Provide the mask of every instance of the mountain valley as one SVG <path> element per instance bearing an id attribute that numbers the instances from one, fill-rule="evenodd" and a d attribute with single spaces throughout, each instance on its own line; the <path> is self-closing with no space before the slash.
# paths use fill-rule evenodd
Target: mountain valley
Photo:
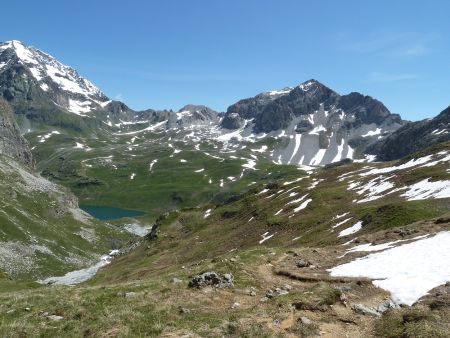
<path id="1" fill-rule="evenodd" d="M 127 336 L 182 337 L 447 337 L 450 330 L 450 271 L 446 260 L 450 257 L 450 107 L 428 120 L 409 122 L 390 112 L 382 102 L 357 92 L 341 95 L 313 78 L 293 87 L 265 92 L 230 105 L 226 112 L 217 112 L 207 106 L 189 104 L 178 110 L 133 110 L 124 103 L 110 99 L 76 71 L 46 53 L 15 40 L 0 44 L 0 337 L 123 337 Z M 100 220 L 82 210 L 86 206 L 115 208 L 144 215 Z"/>

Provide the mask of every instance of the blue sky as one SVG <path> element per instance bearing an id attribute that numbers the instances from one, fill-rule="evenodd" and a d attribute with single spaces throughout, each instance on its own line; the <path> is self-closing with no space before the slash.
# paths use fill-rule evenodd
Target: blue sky
<path id="1" fill-rule="evenodd" d="M 78 70 L 80 74 L 92 81 L 110 97 L 122 100 L 134 109 L 165 108 L 177 110 L 187 103 L 205 104 L 220 111 L 241 98 L 252 96 L 260 92 L 295 85 L 314 77 L 342 95 L 355 90 L 379 99 L 394 113 L 400 113 L 404 118 L 414 120 L 434 116 L 450 104 L 450 25 L 448 21 L 450 2 L 446 0 L 429 2 L 405 0 L 352 1 L 254 0 L 203 0 L 53 1 L 47 0 L 35 1 L 15 0 L 2 3 L 2 19 L 0 23 L 0 41 L 16 39 L 45 51 Z"/>

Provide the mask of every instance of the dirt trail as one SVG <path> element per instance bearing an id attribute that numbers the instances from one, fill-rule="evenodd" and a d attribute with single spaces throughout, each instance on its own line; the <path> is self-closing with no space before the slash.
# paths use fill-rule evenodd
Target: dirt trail
<path id="1" fill-rule="evenodd" d="M 315 310 L 309 311 L 292 309 L 290 314 L 284 313 L 276 318 L 273 316 L 268 318 L 260 319 L 259 322 L 264 324 L 272 331 L 287 337 L 298 337 L 295 331 L 298 326 L 298 321 L 300 317 L 305 317 L 309 319 L 318 326 L 319 336 L 329 338 L 345 338 L 349 337 L 354 338 L 373 336 L 373 330 L 374 318 L 355 314 L 349 305 L 349 300 L 346 298 L 342 301 L 330 306 L 325 311 Z M 302 280 L 295 277 L 295 271 L 296 267 L 292 265 L 293 275 L 285 275 L 277 273 L 279 266 L 287 267 L 293 255 L 284 254 L 271 259 L 270 263 L 266 262 L 258 265 L 256 272 L 258 278 L 267 289 L 288 284 L 292 287 L 292 291 L 307 291 L 322 280 L 337 287 L 342 285 L 344 281 L 337 281 L 327 278 L 327 271 L 322 271 L 325 278 L 321 279 Z M 359 289 L 355 292 L 349 292 L 352 302 L 360 302 L 363 294 L 367 296 L 366 302 L 375 303 L 382 300 L 385 295 L 379 292 L 379 289 L 372 287 L 370 283 L 362 283 L 359 280 Z M 345 282 L 352 282 L 356 284 L 356 280 L 349 280 Z M 308 276 L 308 269 L 303 275 Z"/>

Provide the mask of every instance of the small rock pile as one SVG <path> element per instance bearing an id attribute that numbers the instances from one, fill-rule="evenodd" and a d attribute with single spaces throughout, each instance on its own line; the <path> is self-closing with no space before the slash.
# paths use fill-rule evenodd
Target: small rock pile
<path id="1" fill-rule="evenodd" d="M 273 289 L 268 289 L 265 295 L 266 296 L 262 298 L 261 301 L 266 301 L 269 299 L 288 294 L 289 292 L 292 288 L 290 285 L 287 284 L 281 287 L 277 287 Z"/>
<path id="2" fill-rule="evenodd" d="M 200 288 L 208 286 L 214 286 L 212 287 L 222 288 L 233 287 L 233 283 L 234 279 L 233 275 L 229 273 L 225 274 L 221 277 L 220 275 L 215 272 L 205 272 L 192 278 L 188 285 L 191 288 Z"/>

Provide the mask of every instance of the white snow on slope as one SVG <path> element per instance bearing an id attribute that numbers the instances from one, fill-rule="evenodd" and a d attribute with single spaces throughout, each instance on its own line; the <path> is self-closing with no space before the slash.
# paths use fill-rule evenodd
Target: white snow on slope
<path id="1" fill-rule="evenodd" d="M 369 131 L 365 134 L 360 136 L 365 137 L 373 136 L 381 134 L 381 128 L 377 128 L 373 131 Z"/>
<path id="2" fill-rule="evenodd" d="M 327 129 L 322 125 L 320 125 L 316 127 L 309 132 L 310 135 L 320 135 L 318 134 L 322 131 L 326 131 Z"/>
<path id="3" fill-rule="evenodd" d="M 389 173 L 395 171 L 402 170 L 422 165 L 428 162 L 432 159 L 432 155 L 428 155 L 417 159 L 413 159 L 403 164 L 396 166 L 377 169 L 373 169 L 363 173 L 360 173 L 360 176 L 376 175 L 380 174 Z"/>
<path id="4" fill-rule="evenodd" d="M 291 164 L 293 159 L 299 148 L 301 143 L 302 134 L 295 134 L 295 146 L 292 154 L 288 162 L 290 164 Z"/>
<path id="5" fill-rule="evenodd" d="M 450 197 L 450 180 L 436 181 L 431 182 L 428 178 L 412 185 L 406 188 L 409 189 L 404 193 L 401 196 L 406 198 L 408 200 L 418 200 L 434 198 L 446 198 Z"/>
<path id="6" fill-rule="evenodd" d="M 334 228 L 332 229 L 339 227 L 339 226 L 344 224 L 348 222 L 348 221 L 352 219 L 352 217 L 345 219 L 342 221 L 331 227 Z"/>
<path id="7" fill-rule="evenodd" d="M 432 237 L 419 240 L 380 252 L 371 254 L 363 258 L 357 259 L 351 262 L 337 266 L 329 270 L 331 276 L 366 277 L 376 279 L 373 283 L 374 285 L 390 292 L 394 301 L 401 304 L 411 305 L 428 293 L 431 289 L 450 281 L 450 239 L 450 232 L 441 232 Z"/>
<path id="8" fill-rule="evenodd" d="M 393 176 L 390 177 L 378 176 L 371 180 L 366 183 L 356 182 L 357 183 L 351 182 L 348 188 L 350 190 L 355 190 L 358 195 L 365 195 L 363 199 L 356 202 L 358 203 L 362 203 L 371 201 L 376 200 L 385 196 L 385 194 L 381 194 L 394 188 L 395 187 L 393 183 L 389 182 L 389 179 L 393 178 Z"/>
<path id="9" fill-rule="evenodd" d="M 133 135 L 141 133 L 148 131 L 153 131 L 161 127 L 168 122 L 166 121 L 162 121 L 152 125 L 151 125 L 143 129 L 131 132 L 123 133 L 114 133 L 113 135 L 123 136 L 124 135 Z"/>
<path id="10" fill-rule="evenodd" d="M 255 160 L 250 159 L 246 159 L 247 161 L 247 163 L 243 164 L 242 167 L 247 169 L 256 170 L 258 169 L 255 169 L 256 164 L 257 164 Z"/>
<path id="11" fill-rule="evenodd" d="M 342 159 L 342 155 L 344 147 L 344 139 L 342 139 L 340 144 L 338 144 L 338 151 L 337 153 L 331 162 L 337 162 L 341 160 Z"/>
<path id="12" fill-rule="evenodd" d="M 274 234 L 269 235 L 269 232 L 266 232 L 260 236 L 263 238 L 259 241 L 259 244 L 262 244 L 263 243 L 274 236 Z"/>
<path id="13" fill-rule="evenodd" d="M 328 149 L 319 149 L 318 151 L 312 159 L 311 158 L 310 164 L 313 165 L 320 165 L 327 150 Z"/>
<path id="14" fill-rule="evenodd" d="M 292 181 L 287 181 L 283 183 L 284 187 L 286 185 L 290 185 L 290 184 L 298 182 L 303 179 L 307 177 L 305 176 L 303 177 L 301 177 Z"/>
<path id="15" fill-rule="evenodd" d="M 352 226 L 348 228 L 343 230 L 339 233 L 338 237 L 342 237 L 347 236 L 351 234 L 353 234 L 359 231 L 362 227 L 362 221 L 360 221 L 358 222 Z"/>
<path id="16" fill-rule="evenodd" d="M 409 239 L 397 240 L 395 241 L 378 244 L 375 245 L 371 243 L 369 243 L 358 245 L 346 251 L 346 254 L 354 252 L 369 252 L 380 251 L 392 248 L 393 247 L 400 243 L 408 241 L 412 241 L 416 240 L 421 239 L 428 236 L 429 235 L 422 235 Z"/>
<path id="17" fill-rule="evenodd" d="M 156 159 L 152 160 L 152 161 L 149 165 L 149 172 L 151 172 L 154 165 L 157 163 L 158 159 Z"/>
<path id="18" fill-rule="evenodd" d="M 49 133 L 44 135 L 38 136 L 40 144 L 44 142 L 53 135 L 55 134 L 56 135 L 61 133 L 58 131 L 53 131 Z"/>
<path id="19" fill-rule="evenodd" d="M 301 210 L 305 209 L 307 206 L 312 200 L 313 199 L 308 199 L 305 201 L 299 206 L 293 210 L 295 214 Z"/>

